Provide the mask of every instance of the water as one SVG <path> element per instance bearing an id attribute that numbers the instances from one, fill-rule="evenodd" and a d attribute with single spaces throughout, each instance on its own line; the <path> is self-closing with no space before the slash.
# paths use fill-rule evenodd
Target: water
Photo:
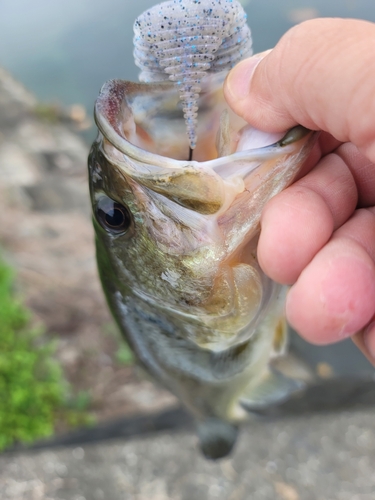
<path id="1" fill-rule="evenodd" d="M 112 78 L 137 79 L 138 71 L 133 62 L 132 49 L 132 24 L 139 13 L 157 3 L 153 0 L 93 0 L 0 0 L 0 65 L 8 69 L 43 101 L 57 101 L 63 104 L 81 103 L 91 112 L 95 99 L 102 84 Z M 359 18 L 375 21 L 375 0 L 289 0 L 253 0 L 243 2 L 249 17 L 249 24 L 253 32 L 254 48 L 257 52 L 272 47 L 284 33 L 295 23 L 311 16 L 334 16 Z"/>

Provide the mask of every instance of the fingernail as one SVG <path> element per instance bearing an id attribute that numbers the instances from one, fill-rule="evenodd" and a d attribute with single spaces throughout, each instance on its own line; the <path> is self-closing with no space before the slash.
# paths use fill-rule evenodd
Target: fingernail
<path id="1" fill-rule="evenodd" d="M 363 337 L 363 342 L 368 352 L 368 353 L 372 358 L 375 362 L 375 321 L 369 324 L 364 331 L 363 334 L 362 339 Z"/>
<path id="2" fill-rule="evenodd" d="M 229 73 L 226 79 L 226 88 L 233 98 L 241 100 L 245 98 L 249 93 L 251 80 L 256 68 L 261 61 L 271 51 L 269 50 L 253 56 L 238 63 Z"/>

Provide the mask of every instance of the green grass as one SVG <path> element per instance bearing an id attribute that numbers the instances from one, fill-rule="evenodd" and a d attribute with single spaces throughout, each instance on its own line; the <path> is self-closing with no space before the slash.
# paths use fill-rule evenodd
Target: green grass
<path id="1" fill-rule="evenodd" d="M 0 260 L 0 450 L 7 448 L 15 443 L 24 442 L 28 443 L 40 438 L 49 436 L 54 433 L 56 422 L 63 421 L 68 427 L 90 423 L 90 418 L 85 411 L 88 403 L 86 396 L 78 395 L 77 399 L 68 398 L 69 388 L 64 379 L 62 371 L 58 363 L 53 356 L 55 349 L 55 343 L 45 339 L 41 330 L 30 327 L 30 313 L 12 293 L 14 277 L 12 270 Z"/>
<path id="2" fill-rule="evenodd" d="M 103 333 L 110 336 L 114 338 L 117 344 L 117 349 L 115 353 L 115 358 L 117 362 L 121 365 L 127 366 L 134 365 L 135 361 L 134 356 L 129 346 L 125 340 L 122 336 L 117 326 L 114 322 L 110 322 L 104 327 Z"/>

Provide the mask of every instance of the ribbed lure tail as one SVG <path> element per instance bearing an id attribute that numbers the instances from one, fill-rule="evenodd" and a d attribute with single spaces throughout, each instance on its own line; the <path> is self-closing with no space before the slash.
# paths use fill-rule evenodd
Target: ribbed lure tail
<path id="1" fill-rule="evenodd" d="M 146 82 L 157 82 L 169 79 L 179 88 L 179 92 L 191 150 L 195 148 L 197 139 L 196 129 L 198 112 L 198 100 L 201 89 L 201 82 L 207 73 L 227 72 L 240 60 L 251 55 L 251 34 L 246 22 L 247 16 L 238 0 L 172 0 L 157 5 L 140 15 L 136 20 L 134 26 L 134 55 L 136 65 L 141 69 L 140 80 Z"/>

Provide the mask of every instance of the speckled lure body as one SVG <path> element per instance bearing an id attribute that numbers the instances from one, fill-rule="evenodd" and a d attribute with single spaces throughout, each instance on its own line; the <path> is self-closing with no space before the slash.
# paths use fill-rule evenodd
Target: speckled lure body
<path id="1" fill-rule="evenodd" d="M 249 51 L 250 35 L 238 2 L 178 0 L 159 5 L 139 17 L 136 23 L 135 54 L 144 82 L 110 81 L 103 86 L 95 106 L 95 118 L 100 132 L 89 156 L 90 191 L 93 209 L 99 274 L 111 310 L 135 356 L 153 377 L 177 396 L 196 418 L 202 450 L 207 457 L 218 458 L 228 454 L 235 442 L 238 422 L 247 417 L 249 411 L 278 402 L 300 387 L 297 382 L 275 372 L 275 360 L 284 359 L 286 332 L 284 313 L 284 289 L 263 274 L 257 259 L 260 214 L 268 200 L 291 183 L 303 164 L 314 143 L 315 134 L 299 126 L 284 134 L 269 134 L 253 129 L 229 109 L 223 95 L 223 76 L 233 64 Z M 186 115 L 189 119 L 191 145 L 195 145 L 194 161 L 187 161 Z M 193 125 L 198 106 L 200 119 Z M 171 28 L 163 35 L 167 22 Z"/>
<path id="2" fill-rule="evenodd" d="M 196 145 L 196 125 L 198 109 L 198 102 L 202 81 L 208 73 L 228 72 L 238 61 L 251 54 L 251 39 L 250 30 L 246 22 L 246 14 L 238 1 L 228 0 L 173 0 L 155 6 L 138 17 L 134 25 L 134 52 L 136 64 L 141 68 L 140 81 L 156 82 L 168 79 L 178 86 L 188 134 L 190 147 L 194 149 Z"/>

